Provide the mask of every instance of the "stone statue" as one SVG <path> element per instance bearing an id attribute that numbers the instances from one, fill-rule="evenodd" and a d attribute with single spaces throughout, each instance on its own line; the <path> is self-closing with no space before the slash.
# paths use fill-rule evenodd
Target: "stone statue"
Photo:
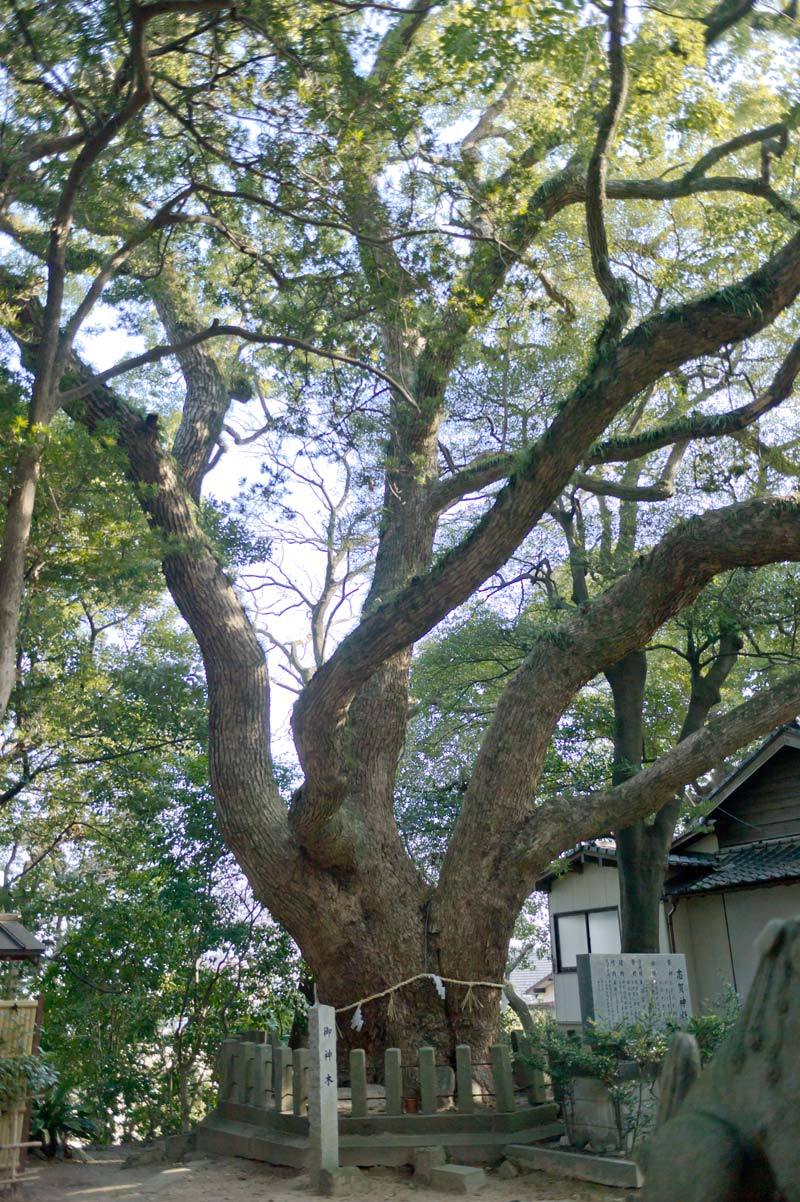
<path id="1" fill-rule="evenodd" d="M 656 1130 L 660 1129 L 668 1120 L 675 1116 L 693 1084 L 700 1075 L 701 1061 L 699 1047 L 695 1037 L 686 1032 L 679 1031 L 672 1036 L 659 1078 L 658 1106 L 655 1123 Z"/>
<path id="2" fill-rule="evenodd" d="M 664 1123 L 645 1150 L 642 1163 L 646 1180 L 641 1202 L 800 1202 L 800 919 L 770 922 L 758 940 L 759 964 L 744 1010 L 727 1041 L 690 1089 L 678 1111 Z"/>

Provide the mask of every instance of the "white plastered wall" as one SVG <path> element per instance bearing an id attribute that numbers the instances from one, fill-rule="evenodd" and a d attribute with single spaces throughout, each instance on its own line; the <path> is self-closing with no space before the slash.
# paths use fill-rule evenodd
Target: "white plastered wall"
<path id="1" fill-rule="evenodd" d="M 752 888 L 681 898 L 671 916 L 676 950 L 686 954 L 692 1000 L 695 1011 L 713 1009 L 727 988 L 734 987 L 743 999 L 750 988 L 757 964 L 755 941 L 770 919 L 800 916 L 800 883 L 762 888 Z"/>
<path id="2" fill-rule="evenodd" d="M 691 1000 L 694 1013 L 711 1009 L 724 991 L 732 983 L 732 964 L 726 931 L 725 914 L 722 894 L 710 893 L 705 895 L 678 898 L 671 916 L 675 950 L 686 955 Z"/>
<path id="3" fill-rule="evenodd" d="M 800 917 L 800 883 L 765 888 L 737 891 L 726 895 L 726 905 L 732 948 L 736 987 L 741 996 L 745 996 L 751 985 L 757 965 L 755 942 L 768 921 L 775 918 L 782 919 Z"/>

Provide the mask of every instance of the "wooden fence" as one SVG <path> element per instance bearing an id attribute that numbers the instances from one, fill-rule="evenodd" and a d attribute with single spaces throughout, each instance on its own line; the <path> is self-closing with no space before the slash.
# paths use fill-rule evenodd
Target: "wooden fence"
<path id="1" fill-rule="evenodd" d="M 412 1078 L 420 1115 L 434 1115 L 443 1110 L 467 1116 L 489 1109 L 499 1114 L 512 1114 L 520 1105 L 537 1105 L 546 1101 L 543 1075 L 527 1063 L 529 1050 L 523 1038 L 518 1038 L 514 1056 L 510 1045 L 503 1043 L 492 1046 L 489 1062 L 473 1063 L 471 1047 L 462 1044 L 456 1048 L 455 1071 L 450 1064 L 437 1064 L 435 1048 L 419 1048 L 417 1063 L 404 1067 L 399 1048 L 385 1050 L 382 1093 L 368 1084 L 365 1051 L 352 1050 L 349 1059 L 350 1081 L 349 1111 L 345 1098 L 343 1115 L 360 1119 L 376 1113 L 395 1118 L 405 1113 L 405 1099 L 413 1093 L 403 1085 Z M 309 1078 L 308 1051 L 260 1041 L 252 1036 L 225 1040 L 220 1051 L 219 1103 L 252 1107 L 301 1118 L 307 1115 Z M 475 1098 L 474 1082 L 477 1068 L 492 1084 Z"/>
<path id="2" fill-rule="evenodd" d="M 34 1048 L 38 1003 L 37 999 L 20 999 L 16 1000 L 0 1000 L 0 1057 L 17 1057 L 31 1054 Z M 27 1104 L 23 1102 L 0 1115 L 0 1189 L 18 1180 L 24 1135 Z"/>

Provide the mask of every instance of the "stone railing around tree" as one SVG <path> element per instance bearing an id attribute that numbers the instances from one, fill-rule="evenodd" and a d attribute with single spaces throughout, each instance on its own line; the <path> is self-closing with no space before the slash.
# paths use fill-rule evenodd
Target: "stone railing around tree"
<path id="1" fill-rule="evenodd" d="M 410 1113 L 430 1116 L 443 1112 L 467 1115 L 492 1108 L 497 1114 L 512 1114 L 521 1106 L 547 1102 L 543 1074 L 526 1063 L 527 1049 L 525 1038 L 518 1038 L 513 1049 L 505 1042 L 491 1047 L 490 1061 L 473 1064 L 472 1049 L 464 1044 L 456 1048 L 456 1068 L 438 1063 L 434 1047 L 419 1048 L 418 1061 L 407 1074 L 398 1048 L 387 1049 L 384 1058 L 384 1085 L 368 1085 L 365 1051 L 356 1048 L 349 1055 L 350 1088 L 341 1090 L 340 1114 L 362 1120 L 377 1114 L 395 1118 Z M 219 1103 L 274 1110 L 283 1115 L 306 1116 L 308 1112 L 308 1051 L 304 1048 L 295 1049 L 246 1033 L 240 1037 L 224 1041 L 220 1056 Z M 475 1088 L 476 1071 L 492 1080 L 493 1088 Z M 404 1080 L 413 1080 L 415 1085 L 404 1088 Z"/>
<path id="2" fill-rule="evenodd" d="M 476 1061 L 469 1046 L 458 1046 L 452 1067 L 430 1047 L 422 1047 L 415 1058 L 404 1064 L 399 1048 L 385 1051 L 382 1084 L 368 1082 L 366 1056 L 361 1049 L 349 1054 L 349 1087 L 339 1088 L 339 1127 L 343 1164 L 406 1164 L 414 1148 L 443 1143 L 458 1160 L 479 1163 L 501 1154 L 506 1143 L 555 1137 L 563 1130 L 556 1121 L 558 1107 L 548 1101 L 543 1075 L 529 1064 L 525 1037 L 515 1035 L 514 1046 L 502 1042 L 491 1047 L 488 1060 Z M 218 1107 L 199 1127 L 200 1144 L 208 1150 L 243 1155 L 278 1163 L 304 1166 L 308 1135 L 309 1054 L 305 1048 L 291 1049 L 257 1032 L 247 1032 L 222 1044 L 219 1066 Z"/>

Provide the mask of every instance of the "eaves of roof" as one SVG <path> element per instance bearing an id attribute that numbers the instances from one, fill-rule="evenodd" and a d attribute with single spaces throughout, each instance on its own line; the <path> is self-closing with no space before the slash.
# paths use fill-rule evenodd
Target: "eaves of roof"
<path id="1" fill-rule="evenodd" d="M 758 842 L 723 850 L 715 856 L 707 857 L 712 863 L 702 866 L 698 864 L 686 867 L 665 884 L 665 897 L 676 897 L 718 891 L 739 889 L 800 879 L 800 839 L 793 838 Z"/>

